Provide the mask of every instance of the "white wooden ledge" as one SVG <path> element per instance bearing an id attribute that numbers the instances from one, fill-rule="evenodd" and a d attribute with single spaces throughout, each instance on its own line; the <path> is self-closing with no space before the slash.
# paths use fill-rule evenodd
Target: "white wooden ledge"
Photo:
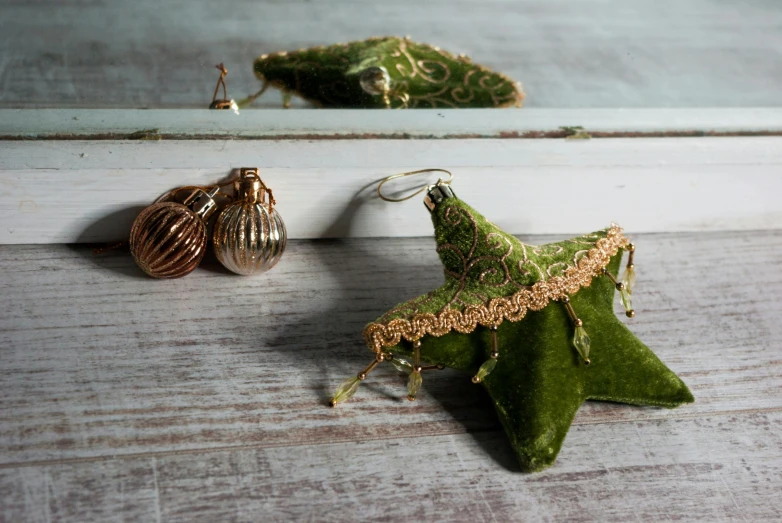
<path id="1" fill-rule="evenodd" d="M 292 238 L 420 236 L 432 232 L 419 198 L 400 206 L 378 201 L 372 187 L 385 175 L 433 166 L 453 170 L 455 192 L 510 232 L 527 234 L 580 232 L 602 228 L 615 220 L 631 232 L 775 229 L 782 227 L 782 140 L 780 111 L 527 111 L 522 109 L 467 111 L 254 111 L 240 114 L 211 111 L 2 111 L 1 129 L 10 139 L 0 142 L 0 243 L 108 242 L 125 237 L 135 214 L 159 195 L 176 186 L 213 183 L 226 178 L 234 167 L 257 166 L 275 194 Z M 544 133 L 572 123 L 587 130 L 646 136 L 581 140 L 516 138 L 530 132 Z M 751 133 L 759 136 L 649 137 L 666 129 L 680 133 Z M 164 135 L 163 140 L 128 140 L 130 132 L 155 129 Z M 399 183 L 397 189 L 425 182 L 422 178 Z M 404 135 L 442 139 L 394 139 Z"/>
<path id="2" fill-rule="evenodd" d="M 213 111 L 202 109 L 0 109 L 0 137 L 66 139 L 100 137 L 124 138 L 137 131 L 154 130 L 164 136 L 188 139 L 220 137 L 233 138 L 287 137 L 360 138 L 472 138 L 535 137 L 561 133 L 564 127 L 582 127 L 588 132 L 620 135 L 637 134 L 698 135 L 736 133 L 782 133 L 782 108 L 759 107 L 754 108 L 600 109 L 482 109 L 363 110 L 249 109 L 240 111 L 238 115 L 230 111 Z"/>

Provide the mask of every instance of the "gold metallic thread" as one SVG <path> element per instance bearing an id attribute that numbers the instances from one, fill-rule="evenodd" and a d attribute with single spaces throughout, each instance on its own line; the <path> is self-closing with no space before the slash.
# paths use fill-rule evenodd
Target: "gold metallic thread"
<path id="1" fill-rule="evenodd" d="M 624 287 L 623 283 L 618 282 L 616 278 L 606 269 L 608 268 L 603 268 L 601 271 L 603 275 L 605 275 L 612 283 L 616 288 L 616 289 L 621 291 Z"/>
<path id="2" fill-rule="evenodd" d="M 560 300 L 591 284 L 592 279 L 600 274 L 620 248 L 628 245 L 628 240 L 621 232 L 621 227 L 613 226 L 608 230 L 605 238 L 598 239 L 592 248 L 579 258 L 576 264 L 563 270 L 561 274 L 537 282 L 532 286 L 523 288 L 511 296 L 495 298 L 483 304 L 466 306 L 463 310 L 445 309 L 436 314 L 428 313 L 415 314 L 411 319 L 397 318 L 384 323 L 371 323 L 364 329 L 363 338 L 368 347 L 376 352 L 399 344 L 401 340 L 416 341 L 427 335 L 442 336 L 454 330 L 461 333 L 471 333 L 478 325 L 497 326 L 506 320 L 513 322 L 519 321 L 524 318 L 528 310 L 542 310 L 551 300 Z"/>

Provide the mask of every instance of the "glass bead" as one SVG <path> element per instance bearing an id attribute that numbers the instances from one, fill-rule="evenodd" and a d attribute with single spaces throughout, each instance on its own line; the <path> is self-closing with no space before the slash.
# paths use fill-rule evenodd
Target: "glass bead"
<path id="1" fill-rule="evenodd" d="M 631 294 L 625 286 L 620 292 L 620 299 L 622 304 L 627 311 L 633 310 L 632 303 L 632 299 Z"/>
<path id="2" fill-rule="evenodd" d="M 574 336 L 572 341 L 574 346 L 584 361 L 589 361 L 590 343 L 590 339 L 586 331 L 583 326 L 576 326 Z"/>
<path id="3" fill-rule="evenodd" d="M 413 372 L 413 367 L 411 363 L 405 359 L 395 356 L 390 361 L 393 366 L 400 372 L 405 374 L 409 374 Z"/>
<path id="4" fill-rule="evenodd" d="M 409 377 L 408 382 L 408 397 L 411 401 L 415 399 L 419 391 L 422 384 L 422 376 L 420 372 L 412 372 Z"/>
<path id="5" fill-rule="evenodd" d="M 482 381 L 493 371 L 497 364 L 497 359 L 491 358 L 482 364 L 475 376 L 473 381 L 480 382 Z"/>
<path id="6" fill-rule="evenodd" d="M 636 282 L 636 275 L 634 267 L 627 267 L 622 276 L 621 281 L 627 291 L 631 295 Z"/>
<path id="7" fill-rule="evenodd" d="M 347 400 L 354 395 L 360 384 L 361 380 L 357 377 L 353 377 L 346 380 L 338 387 L 332 399 L 332 403 L 335 404 L 341 403 Z"/>

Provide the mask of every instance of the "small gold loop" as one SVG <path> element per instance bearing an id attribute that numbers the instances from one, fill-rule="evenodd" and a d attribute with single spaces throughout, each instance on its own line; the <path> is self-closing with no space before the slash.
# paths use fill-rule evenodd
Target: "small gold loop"
<path id="1" fill-rule="evenodd" d="M 385 201 L 392 202 L 400 202 L 408 200 L 427 190 L 432 184 L 427 184 L 423 186 L 415 192 L 402 198 L 393 198 L 383 195 L 381 191 L 383 185 L 388 182 L 395 179 L 424 173 L 440 172 L 448 174 L 449 178 L 445 181 L 441 178 L 439 178 L 435 185 L 446 185 L 450 184 L 454 176 L 450 171 L 444 169 L 434 168 L 428 168 L 419 170 L 395 174 L 387 177 L 380 181 L 377 187 L 377 191 L 378 197 Z"/>
<path id="2" fill-rule="evenodd" d="M 227 98 L 227 93 L 226 86 L 224 78 L 228 72 L 223 63 L 221 63 L 215 66 L 221 73 L 216 86 L 213 96 L 212 102 L 216 101 L 219 90 L 222 85 L 223 91 L 223 99 Z"/>

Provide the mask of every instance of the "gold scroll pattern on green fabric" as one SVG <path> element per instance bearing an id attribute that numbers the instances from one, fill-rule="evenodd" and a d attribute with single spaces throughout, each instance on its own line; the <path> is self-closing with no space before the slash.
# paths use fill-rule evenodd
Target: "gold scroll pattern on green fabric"
<path id="1" fill-rule="evenodd" d="M 338 108 L 381 108 L 386 106 L 383 95 L 370 94 L 361 87 L 361 74 L 369 68 L 378 67 L 387 71 L 391 84 L 388 98 L 391 108 L 479 108 L 520 107 L 524 98 L 524 94 L 519 83 L 502 74 L 475 63 L 465 56 L 456 56 L 436 47 L 397 37 L 380 37 L 365 40 L 264 55 L 254 61 L 254 72 L 258 78 L 287 93 L 293 93 L 319 106 Z"/>

